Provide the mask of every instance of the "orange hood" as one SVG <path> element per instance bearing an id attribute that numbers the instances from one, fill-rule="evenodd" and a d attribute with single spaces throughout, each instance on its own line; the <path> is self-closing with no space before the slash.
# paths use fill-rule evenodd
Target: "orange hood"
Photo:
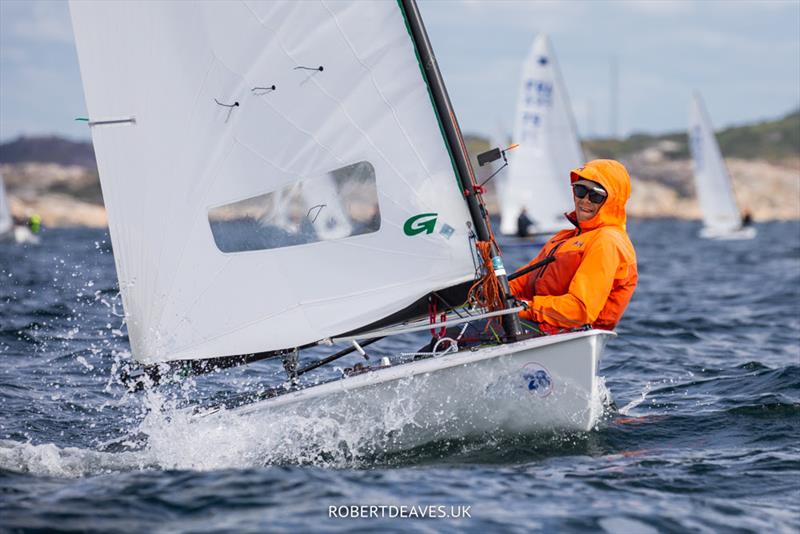
<path id="1" fill-rule="evenodd" d="M 571 184 L 582 178 L 599 183 L 608 192 L 608 197 L 597 213 L 592 219 L 580 223 L 580 229 L 585 230 L 591 230 L 603 226 L 613 225 L 626 228 L 626 215 L 625 206 L 631 194 L 630 176 L 622 164 L 614 160 L 599 159 L 587 162 L 584 166 L 570 171 L 570 178 Z M 573 221 L 577 220 L 574 211 L 567 215 Z"/>

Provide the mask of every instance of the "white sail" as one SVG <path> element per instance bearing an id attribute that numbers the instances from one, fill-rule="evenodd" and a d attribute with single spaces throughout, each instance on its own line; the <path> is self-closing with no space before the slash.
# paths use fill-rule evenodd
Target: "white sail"
<path id="1" fill-rule="evenodd" d="M 3 177 L 0 174 L 0 234 L 4 234 L 10 231 L 13 225 L 13 221 L 8 200 L 6 194 Z"/>
<path id="2" fill-rule="evenodd" d="M 694 93 L 692 101 L 688 135 L 693 164 L 696 187 L 704 222 L 706 228 L 717 233 L 734 231 L 741 227 L 741 216 L 732 187 L 732 183 L 720 152 L 709 117 L 699 93 Z"/>
<path id="3" fill-rule="evenodd" d="M 517 220 L 523 206 L 534 221 L 536 233 L 550 233 L 570 225 L 562 215 L 574 208 L 569 183 L 569 171 L 581 165 L 584 161 L 582 150 L 577 135 L 564 83 L 547 36 L 540 34 L 534 41 L 523 67 L 515 121 L 513 142 L 521 145 L 509 153 L 510 167 L 508 179 L 503 183 L 504 191 L 501 195 L 501 232 L 505 234 L 515 234 L 517 230 Z"/>
<path id="4" fill-rule="evenodd" d="M 470 220 L 401 9 L 396 2 L 209 1 L 205 2 L 72 2 L 71 10 L 94 143 L 133 354 L 144 363 L 257 352 L 301 346 L 367 325 L 407 306 L 429 292 L 471 279 L 474 272 L 468 224 Z"/>

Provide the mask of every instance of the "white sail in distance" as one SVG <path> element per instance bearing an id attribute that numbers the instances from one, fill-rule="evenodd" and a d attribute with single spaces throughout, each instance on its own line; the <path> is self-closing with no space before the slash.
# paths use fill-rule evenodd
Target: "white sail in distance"
<path id="1" fill-rule="evenodd" d="M 569 183 L 569 171 L 582 165 L 584 160 L 566 90 L 555 56 L 547 36 L 541 33 L 536 38 L 523 65 L 512 141 L 521 145 L 509 153 L 510 168 L 508 179 L 503 182 L 504 191 L 501 195 L 501 233 L 514 235 L 517 231 L 517 219 L 523 207 L 534 221 L 536 233 L 551 233 L 570 225 L 563 215 L 574 208 Z"/>
<path id="2" fill-rule="evenodd" d="M 4 182 L 2 175 L 0 175 L 0 234 L 4 234 L 10 231 L 13 225 L 13 221 L 8 200 L 6 194 Z"/>
<path id="3" fill-rule="evenodd" d="M 736 230 L 741 226 L 741 215 L 736 200 L 731 181 L 717 142 L 711 122 L 701 97 L 698 93 L 694 93 L 691 103 L 688 135 L 697 192 L 705 227 L 715 232 L 728 232 Z"/>
<path id="4" fill-rule="evenodd" d="M 71 11 L 92 132 L 133 355 L 144 363 L 251 353 L 302 346 L 364 326 L 394 313 L 432 291 L 473 279 L 474 271 L 468 213 L 400 6 L 395 2 L 257 1 L 159 2 L 72 2 Z"/>

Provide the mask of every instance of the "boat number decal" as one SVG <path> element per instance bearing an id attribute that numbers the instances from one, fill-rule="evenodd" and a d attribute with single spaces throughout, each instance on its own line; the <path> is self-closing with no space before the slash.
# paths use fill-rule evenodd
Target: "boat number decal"
<path id="1" fill-rule="evenodd" d="M 551 375 L 547 369 L 539 363 L 532 362 L 525 365 L 521 372 L 528 391 L 533 394 L 539 397 L 545 397 L 551 394 L 553 390 L 553 380 Z"/>
<path id="2" fill-rule="evenodd" d="M 404 232 L 407 236 L 413 236 L 422 233 L 430 234 L 433 233 L 435 227 L 438 214 L 436 213 L 423 213 L 408 218 L 403 226 Z"/>

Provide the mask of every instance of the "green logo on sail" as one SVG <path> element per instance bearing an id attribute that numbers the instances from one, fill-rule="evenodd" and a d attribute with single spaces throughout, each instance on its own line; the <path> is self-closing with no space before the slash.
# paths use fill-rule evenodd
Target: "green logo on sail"
<path id="1" fill-rule="evenodd" d="M 423 213 L 411 217 L 406 220 L 403 228 L 406 235 L 411 236 L 417 235 L 424 232 L 428 234 L 433 233 L 435 227 L 438 214 L 436 213 Z"/>

